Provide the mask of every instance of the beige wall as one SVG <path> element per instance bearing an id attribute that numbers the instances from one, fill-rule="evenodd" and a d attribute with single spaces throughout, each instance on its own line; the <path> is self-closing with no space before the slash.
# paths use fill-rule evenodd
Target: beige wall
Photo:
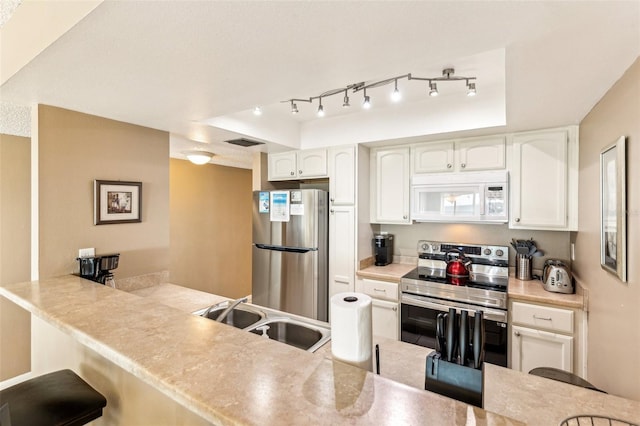
<path id="1" fill-rule="evenodd" d="M 640 401 L 640 266 L 637 261 L 640 257 L 640 92 L 640 58 L 633 64 L 584 119 L 580 125 L 579 222 L 579 232 L 575 235 L 576 249 L 575 274 L 579 282 L 589 289 L 588 346 L 587 360 L 589 381 L 598 387 L 610 393 Z M 627 236 L 628 282 L 624 283 L 600 268 L 599 185 L 599 156 L 602 149 L 614 142 L 620 136 L 627 136 L 627 189 L 628 227 Z"/>
<path id="2" fill-rule="evenodd" d="M 170 279 L 172 283 L 223 296 L 234 298 L 245 296 L 251 293 L 252 178 L 251 170 L 227 167 L 210 164 L 198 166 L 184 160 L 170 159 L 171 179 L 171 217 L 170 236 L 171 248 Z"/>
<path id="3" fill-rule="evenodd" d="M 117 252 L 121 254 L 119 267 L 115 272 L 115 279 L 167 270 L 169 266 L 169 133 L 40 104 L 38 113 L 39 165 L 39 276 L 44 278 L 77 272 L 78 249 L 94 247 L 97 254 Z M 93 222 L 93 179 L 108 180 L 142 181 L 142 223 L 114 224 L 95 226 Z"/>
<path id="4" fill-rule="evenodd" d="M 29 280 L 30 274 L 30 138 L 20 137 L 0 134 L 0 283 L 4 284 Z M 30 371 L 30 314 L 4 298 L 0 297 L 0 381 Z"/>

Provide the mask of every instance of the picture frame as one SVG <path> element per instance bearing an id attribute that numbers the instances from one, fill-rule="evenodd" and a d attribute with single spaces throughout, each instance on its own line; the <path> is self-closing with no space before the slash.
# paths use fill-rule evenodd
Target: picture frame
<path id="1" fill-rule="evenodd" d="M 98 225 L 141 222 L 142 214 L 142 182 L 99 180 L 94 180 L 94 224 Z"/>
<path id="2" fill-rule="evenodd" d="M 600 156 L 600 213 L 601 255 L 601 267 L 616 276 L 623 282 L 627 282 L 626 223 L 627 216 L 626 205 L 626 138 L 622 135 L 611 145 L 602 150 Z"/>

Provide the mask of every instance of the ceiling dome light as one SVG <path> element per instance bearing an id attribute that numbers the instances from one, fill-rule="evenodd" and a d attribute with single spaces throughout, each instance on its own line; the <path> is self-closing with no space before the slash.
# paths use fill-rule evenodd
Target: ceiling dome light
<path id="1" fill-rule="evenodd" d="M 401 100 L 402 96 L 397 86 L 397 80 L 395 80 L 395 86 L 394 90 L 391 95 L 391 99 L 393 102 L 397 102 Z"/>
<path id="2" fill-rule="evenodd" d="M 438 96 L 438 92 L 436 83 L 432 82 L 430 83 L 430 87 L 429 96 L 433 97 Z"/>
<path id="3" fill-rule="evenodd" d="M 258 107 L 258 106 L 254 108 L 253 113 L 254 115 L 258 116 L 262 115 L 262 111 L 260 107 Z"/>
<path id="4" fill-rule="evenodd" d="M 198 165 L 202 165 L 210 162 L 210 161 L 214 155 L 213 153 L 207 151 L 197 150 L 185 151 L 184 154 L 191 163 Z"/>
<path id="5" fill-rule="evenodd" d="M 469 83 L 468 86 L 467 96 L 471 97 L 476 96 L 476 88 L 475 83 Z"/>

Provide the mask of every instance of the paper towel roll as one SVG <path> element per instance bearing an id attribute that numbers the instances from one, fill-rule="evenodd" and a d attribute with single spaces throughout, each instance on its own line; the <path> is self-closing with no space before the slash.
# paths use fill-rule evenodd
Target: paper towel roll
<path id="1" fill-rule="evenodd" d="M 331 315 L 331 344 L 333 357 L 340 360 L 367 370 L 372 371 L 372 301 L 369 296 L 360 293 L 344 292 L 332 296 L 330 309 Z"/>

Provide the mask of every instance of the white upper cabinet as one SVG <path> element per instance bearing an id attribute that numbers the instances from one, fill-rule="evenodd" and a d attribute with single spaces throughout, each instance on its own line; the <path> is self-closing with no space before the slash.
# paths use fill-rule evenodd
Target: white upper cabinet
<path id="1" fill-rule="evenodd" d="M 313 150 L 289 151 L 289 152 L 269 154 L 268 159 L 268 178 L 270 181 L 277 180 L 287 180 L 307 178 L 312 178 L 327 177 L 327 149 L 315 149 Z"/>
<path id="2" fill-rule="evenodd" d="M 329 194 L 331 205 L 355 205 L 355 195 L 356 161 L 355 146 L 347 146 L 345 147 L 333 147 L 328 150 L 329 180 Z"/>
<path id="3" fill-rule="evenodd" d="M 496 136 L 453 141 L 430 143 L 423 143 L 412 146 L 412 174 L 472 171 L 502 169 L 506 168 L 505 157 L 506 144 L 504 136 Z"/>
<path id="4" fill-rule="evenodd" d="M 371 154 L 371 223 L 397 224 L 410 224 L 410 150 L 407 146 L 398 148 L 374 149 Z"/>
<path id="5" fill-rule="evenodd" d="M 578 170 L 578 153 L 577 126 L 567 128 L 515 134 L 512 141 L 512 152 L 513 158 L 510 170 L 511 184 L 511 200 L 510 229 L 528 229 L 576 231 L 578 222 L 577 214 L 578 192 L 577 174 Z"/>
<path id="6" fill-rule="evenodd" d="M 413 146 L 411 152 L 413 168 L 413 174 L 446 172 L 454 170 L 454 141 L 449 142 L 427 143 Z"/>

